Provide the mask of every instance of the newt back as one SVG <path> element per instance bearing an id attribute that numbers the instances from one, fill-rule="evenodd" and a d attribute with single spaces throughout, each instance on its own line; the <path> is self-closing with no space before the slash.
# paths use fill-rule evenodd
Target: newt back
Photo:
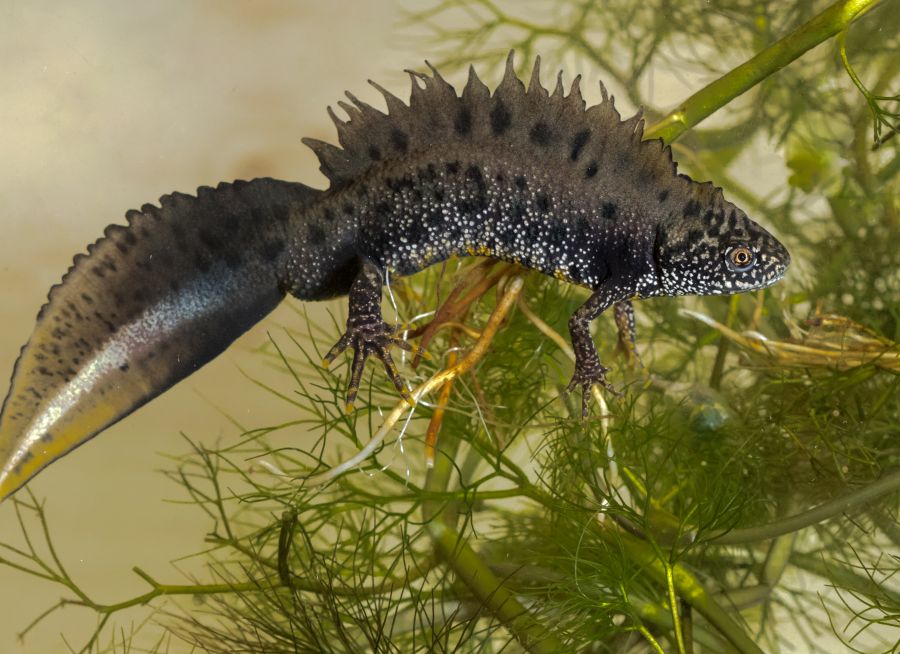
<path id="1" fill-rule="evenodd" d="M 331 184 L 324 192 L 291 182 L 263 179 L 200 189 L 196 198 L 176 193 L 128 214 L 128 226 L 111 226 L 51 292 L 15 368 L 11 387 L 0 416 L 0 499 L 8 496 L 44 467 L 196 370 L 269 312 L 289 293 L 310 301 L 350 293 L 347 331 L 326 358 L 331 360 L 348 347 L 354 351 L 348 388 L 348 406 L 356 395 L 367 356 L 379 357 L 400 393 L 408 392 L 388 352 L 393 345 L 408 347 L 381 318 L 381 291 L 388 274 L 410 274 L 452 255 L 484 255 L 510 260 L 589 288 L 593 294 L 568 322 L 577 359 L 570 389 L 600 384 L 610 388 L 587 326 L 611 305 L 634 342 L 631 298 L 661 295 L 730 293 L 766 287 L 781 278 L 791 258 L 783 246 L 713 186 L 678 174 L 669 149 L 660 141 L 644 141 L 641 113 L 623 121 L 602 85 L 602 103 L 586 109 L 576 78 L 567 94 L 559 77 L 552 93 L 542 86 L 537 61 L 527 89 L 515 74 L 511 55 L 502 81 L 493 93 L 471 72 L 460 95 L 432 68 L 431 76 L 413 73 L 409 105 L 382 89 L 387 106 L 386 114 L 348 94 L 351 104 L 340 103 L 349 119 L 334 118 L 341 147 L 307 139 Z"/>

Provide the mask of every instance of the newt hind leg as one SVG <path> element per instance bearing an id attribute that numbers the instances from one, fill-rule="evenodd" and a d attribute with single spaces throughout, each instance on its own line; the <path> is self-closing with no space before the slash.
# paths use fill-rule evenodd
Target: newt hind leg
<path id="1" fill-rule="evenodd" d="M 358 392 L 367 357 L 373 355 L 382 361 L 387 374 L 400 394 L 412 404 L 411 396 L 389 352 L 391 345 L 412 352 L 412 346 L 396 336 L 396 327 L 383 322 L 381 303 L 383 280 L 380 270 L 369 261 L 364 261 L 349 290 L 349 312 L 346 331 L 324 357 L 323 364 L 327 367 L 340 354 L 349 347 L 354 351 L 346 399 L 346 412 L 351 411 Z"/>

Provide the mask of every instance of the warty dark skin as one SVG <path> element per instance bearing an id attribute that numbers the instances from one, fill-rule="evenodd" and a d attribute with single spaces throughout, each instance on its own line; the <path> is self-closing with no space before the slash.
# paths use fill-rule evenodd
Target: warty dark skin
<path id="1" fill-rule="evenodd" d="M 658 141 L 643 141 L 641 115 L 622 121 L 604 88 L 602 103 L 586 109 L 577 78 L 567 94 L 559 77 L 552 95 L 540 83 L 538 62 L 527 87 L 516 77 L 510 56 L 503 80 L 493 94 L 472 71 L 460 95 L 432 68 L 431 75 L 413 74 L 409 105 L 382 89 L 389 112 L 385 114 L 347 94 L 352 103 L 340 103 L 350 120 L 335 119 L 341 148 L 307 138 L 331 184 L 327 190 L 266 178 L 199 189 L 196 197 L 175 193 L 127 214 L 127 226 L 112 225 L 73 265 L 60 284 L 53 287 L 16 365 L 0 419 L 0 500 L 10 495 L 43 468 L 200 368 L 290 295 L 309 301 L 349 295 L 348 329 L 326 358 L 329 362 L 349 347 L 354 353 L 347 398 L 352 405 L 368 355 L 378 356 L 401 395 L 409 393 L 390 357 L 390 346 L 410 347 L 381 316 L 382 288 L 388 276 L 408 275 L 453 256 L 481 255 L 509 261 L 588 288 L 592 295 L 568 322 L 577 362 L 569 389 L 581 388 L 585 399 L 594 383 L 611 388 L 589 332 L 590 322 L 612 306 L 625 338 L 634 341 L 633 299 L 658 296 L 727 294 L 765 288 L 782 278 L 791 258 L 782 244 L 724 197 L 720 189 L 677 173 L 670 149 Z"/>

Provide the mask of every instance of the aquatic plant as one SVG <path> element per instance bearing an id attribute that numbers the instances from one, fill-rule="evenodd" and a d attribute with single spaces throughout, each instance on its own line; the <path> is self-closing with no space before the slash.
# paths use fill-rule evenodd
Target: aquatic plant
<path id="1" fill-rule="evenodd" d="M 446 0 L 412 12 L 409 28 L 442 46 L 435 64 L 499 63 L 512 47 L 527 61 L 541 52 L 545 69 L 563 61 L 613 83 L 620 101 L 645 106 L 651 135 L 673 142 L 683 166 L 699 177 L 712 177 L 790 245 L 797 270 L 782 285 L 747 297 L 652 300 L 638 305 L 640 365 L 633 356 L 616 356 L 614 325 L 600 320 L 596 340 L 626 386 L 621 400 L 599 393 L 588 421 L 563 390 L 571 370 L 565 320 L 583 300 L 583 291 L 503 263 L 454 262 L 390 284 L 393 310 L 434 357 L 406 370 L 421 402 L 411 411 L 380 373 L 371 375 L 363 408 L 350 416 L 341 409 L 346 367 L 326 372 L 318 363 L 340 330 L 311 323 L 303 310 L 258 353 L 283 372 L 282 384 L 264 386 L 293 407 L 294 421 L 235 432 L 231 443 L 213 448 L 192 440 L 169 474 L 209 525 L 204 552 L 209 579 L 171 584 L 135 567 L 149 591 L 114 604 L 100 604 L 73 580 L 54 546 L 44 503 L 26 493 L 13 500 L 23 535 L 0 544 L 0 563 L 63 587 L 66 597 L 23 629 L 25 635 L 61 606 L 80 606 L 98 617 L 94 636 L 75 651 L 171 650 L 181 641 L 210 652 L 608 651 L 613 652 L 774 651 L 801 640 L 817 651 L 826 636 L 854 651 L 897 651 L 900 629 L 898 490 L 900 486 L 900 280 L 898 111 L 900 12 L 876 1 L 796 2 L 789 6 L 738 0 L 707 3 L 547 1 L 524 4 L 486 0 Z M 757 142 L 782 153 L 791 176 L 773 192 L 759 192 L 741 169 L 741 157 Z M 653 71 L 688 71 L 712 80 L 668 113 L 648 98 Z M 149 604 L 154 628 L 113 629 L 121 610 Z M 700 122 L 715 111 L 717 127 Z M 722 61 L 745 61 L 729 72 Z"/>

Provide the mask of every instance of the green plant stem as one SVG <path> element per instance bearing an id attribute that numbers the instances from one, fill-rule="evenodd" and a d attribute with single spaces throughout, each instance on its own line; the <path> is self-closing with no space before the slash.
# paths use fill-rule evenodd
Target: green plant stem
<path id="1" fill-rule="evenodd" d="M 686 601 L 699 613 L 727 640 L 742 654 L 764 654 L 761 650 L 744 630 L 722 607 L 718 605 L 695 576 L 685 566 L 678 564 L 666 564 L 661 560 L 657 551 L 650 545 L 624 532 L 607 527 L 601 527 L 598 531 L 603 538 L 612 544 L 621 544 L 631 559 L 642 566 L 644 572 L 658 583 L 668 586 L 668 575 L 671 574 L 671 582 L 680 597 Z"/>
<path id="2" fill-rule="evenodd" d="M 673 570 L 671 565 L 667 561 L 662 561 L 665 571 L 667 592 L 669 601 L 669 609 L 671 613 L 673 621 L 673 629 L 679 654 L 685 654 L 685 646 L 681 621 L 679 614 L 679 601 L 676 593 Z"/>
<path id="3" fill-rule="evenodd" d="M 708 536 L 709 540 L 719 545 L 745 544 L 774 538 L 791 533 L 842 514 L 853 508 L 866 504 L 887 494 L 900 490 L 900 468 L 860 489 L 824 503 L 812 509 L 780 520 L 756 527 L 713 533 Z"/>
<path id="4" fill-rule="evenodd" d="M 453 526 L 456 520 L 456 512 L 451 503 L 431 500 L 423 503 L 423 513 L 436 549 L 458 576 L 491 613 L 505 625 L 527 651 L 537 654 L 566 651 L 563 644 L 528 612 Z M 438 494 L 443 493 L 447 487 L 454 467 L 452 461 L 457 449 L 458 439 L 445 431 L 442 435 L 440 453 L 426 480 L 426 491 Z"/>
<path id="5" fill-rule="evenodd" d="M 535 619 L 492 572 L 486 564 L 456 530 L 449 528 L 441 517 L 430 521 L 428 529 L 438 550 L 459 577 L 488 610 L 512 632 L 525 650 L 534 654 L 545 654 L 565 652 L 566 648 L 558 638 Z"/>
<path id="6" fill-rule="evenodd" d="M 134 568 L 134 572 L 151 584 L 152 589 L 146 593 L 114 604 L 101 604 L 88 600 L 64 600 L 64 604 L 85 606 L 99 613 L 110 614 L 129 608 L 145 604 L 158 597 L 164 596 L 188 595 L 193 596 L 261 591 L 282 587 L 280 580 L 276 577 L 264 580 L 240 583 L 200 584 L 175 585 L 158 583 L 138 568 Z"/>
<path id="7" fill-rule="evenodd" d="M 845 565 L 835 561 L 826 561 L 821 554 L 808 554 L 796 552 L 790 556 L 790 563 L 801 569 L 821 577 L 834 584 L 835 588 L 873 597 L 884 596 L 894 603 L 900 605 L 900 593 L 894 591 L 883 584 L 879 584 L 869 577 L 856 573 Z"/>
<path id="8" fill-rule="evenodd" d="M 812 48 L 834 36 L 866 12 L 880 4 L 881 0 L 840 0 L 786 36 L 708 85 L 691 96 L 661 120 L 650 127 L 644 134 L 647 139 L 661 138 L 666 142 L 671 142 L 725 105 L 777 71 L 791 63 Z"/>

